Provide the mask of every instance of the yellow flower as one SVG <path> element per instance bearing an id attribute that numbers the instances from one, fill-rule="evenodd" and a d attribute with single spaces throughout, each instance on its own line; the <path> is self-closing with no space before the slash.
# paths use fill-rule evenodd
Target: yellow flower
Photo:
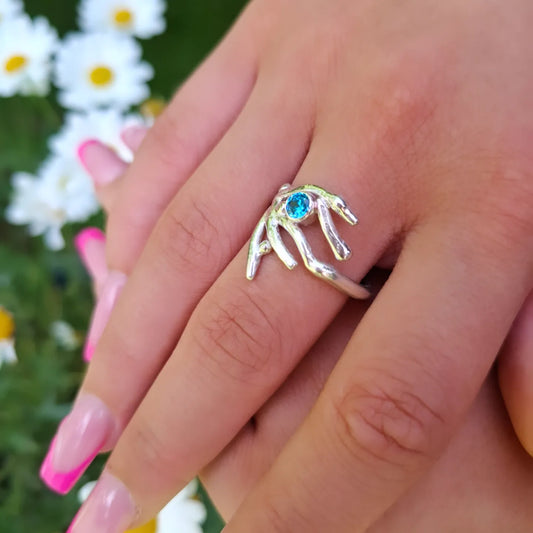
<path id="1" fill-rule="evenodd" d="M 15 324 L 12 315 L 9 313 L 2 307 L 0 307 L 0 341 L 12 338 L 14 334 L 15 328 Z"/>
<path id="2" fill-rule="evenodd" d="M 0 368 L 4 363 L 9 364 L 14 364 L 17 360 L 14 344 L 15 324 L 12 315 L 0 305 Z"/>

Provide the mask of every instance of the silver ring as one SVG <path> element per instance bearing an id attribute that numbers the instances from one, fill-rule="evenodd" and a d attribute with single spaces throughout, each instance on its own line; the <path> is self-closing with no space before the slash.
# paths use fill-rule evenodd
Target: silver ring
<path id="1" fill-rule="evenodd" d="M 359 221 L 341 197 L 334 195 L 315 185 L 306 185 L 291 189 L 290 184 L 285 184 L 279 190 L 272 203 L 260 220 L 252 235 L 249 249 L 246 276 L 250 280 L 254 280 L 262 257 L 274 251 L 282 262 L 292 271 L 298 263 L 286 247 L 280 235 L 280 227 L 286 230 L 294 241 L 306 268 L 313 274 L 353 298 L 366 300 L 370 295 L 369 291 L 351 279 L 336 271 L 334 267 L 318 260 L 313 254 L 309 243 L 299 225 L 312 223 L 318 217 L 323 232 L 337 260 L 344 261 L 351 257 L 351 249 L 340 237 L 330 214 L 330 209 L 354 227 Z M 266 239 L 263 237 L 266 230 Z"/>

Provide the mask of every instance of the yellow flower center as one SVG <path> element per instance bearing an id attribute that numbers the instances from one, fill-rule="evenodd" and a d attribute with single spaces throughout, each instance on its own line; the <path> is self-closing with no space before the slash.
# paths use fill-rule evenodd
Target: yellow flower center
<path id="1" fill-rule="evenodd" d="M 27 58 L 21 55 L 14 55 L 8 59 L 5 63 L 5 71 L 11 74 L 16 72 L 22 69 L 27 63 Z"/>
<path id="2" fill-rule="evenodd" d="M 106 66 L 97 66 L 91 71 L 89 76 L 91 82 L 95 85 L 99 87 L 104 87 L 108 85 L 113 81 L 114 75 L 112 70 Z"/>
<path id="3" fill-rule="evenodd" d="M 142 104 L 141 108 L 141 112 L 144 116 L 148 118 L 153 119 L 157 118 L 164 110 L 166 106 L 166 102 L 162 99 L 152 98 L 147 100 Z"/>
<path id="4" fill-rule="evenodd" d="M 114 21 L 117 26 L 125 28 L 131 26 L 133 19 L 133 13 L 126 8 L 122 8 L 115 11 L 114 16 Z"/>
<path id="5" fill-rule="evenodd" d="M 14 336 L 15 326 L 14 321 L 11 315 L 7 311 L 0 307 L 0 340 L 10 339 Z"/>
<path id="6" fill-rule="evenodd" d="M 129 530 L 125 533 L 156 533 L 157 529 L 157 524 L 155 519 L 144 525 L 144 526 L 135 529 Z"/>

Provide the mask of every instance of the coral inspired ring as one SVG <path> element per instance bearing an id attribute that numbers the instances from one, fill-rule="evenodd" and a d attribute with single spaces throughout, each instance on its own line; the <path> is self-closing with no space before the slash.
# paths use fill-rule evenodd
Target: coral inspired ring
<path id="1" fill-rule="evenodd" d="M 358 223 L 357 218 L 341 197 L 334 195 L 315 185 L 306 185 L 291 189 L 291 185 L 285 184 L 280 188 L 271 205 L 262 217 L 252 235 L 249 249 L 246 275 L 249 280 L 253 280 L 257 272 L 262 257 L 274 251 L 282 262 L 292 271 L 298 263 L 286 247 L 280 235 L 280 227 L 284 229 L 293 239 L 306 267 L 310 272 L 353 298 L 364 299 L 370 296 L 369 291 L 351 279 L 338 272 L 332 265 L 321 262 L 315 257 L 300 225 L 308 225 L 318 218 L 323 232 L 337 260 L 342 261 L 351 258 L 351 249 L 340 237 L 330 214 L 330 209 L 352 226 Z"/>

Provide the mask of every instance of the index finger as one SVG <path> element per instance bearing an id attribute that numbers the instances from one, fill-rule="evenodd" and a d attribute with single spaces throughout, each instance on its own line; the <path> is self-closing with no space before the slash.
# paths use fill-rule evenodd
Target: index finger
<path id="1" fill-rule="evenodd" d="M 135 163 L 126 172 L 123 186 L 109 216 L 107 229 L 108 243 L 108 260 L 110 269 L 130 274 L 156 222 L 172 198 L 227 131 L 244 106 L 255 84 L 257 61 L 255 43 L 258 37 L 250 31 L 256 25 L 248 24 L 248 12 L 245 12 L 225 39 L 180 89 L 146 136 L 135 157 Z"/>

